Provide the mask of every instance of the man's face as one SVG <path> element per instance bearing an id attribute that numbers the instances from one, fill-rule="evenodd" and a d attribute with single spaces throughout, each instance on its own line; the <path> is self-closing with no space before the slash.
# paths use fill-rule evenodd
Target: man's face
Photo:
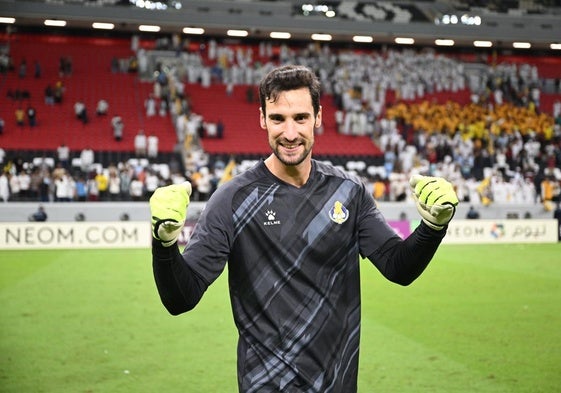
<path id="1" fill-rule="evenodd" d="M 307 88 L 281 92 L 276 102 L 266 101 L 266 114 L 260 109 L 260 126 L 267 131 L 269 144 L 274 154 L 282 164 L 289 166 L 294 166 L 299 164 L 309 157 L 314 143 L 314 129 L 321 126 L 321 107 L 317 115 L 314 114 L 311 97 Z"/>

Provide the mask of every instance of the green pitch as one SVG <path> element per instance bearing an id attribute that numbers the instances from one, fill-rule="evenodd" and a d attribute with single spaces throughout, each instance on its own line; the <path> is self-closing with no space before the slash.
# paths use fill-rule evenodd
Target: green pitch
<path id="1" fill-rule="evenodd" d="M 160 304 L 152 278 L 150 249 L 116 250 L 0 251 L 0 392 L 107 393 L 149 393 L 156 392 L 221 393 L 236 392 L 236 334 L 230 313 L 225 274 L 208 290 L 199 307 L 190 313 L 175 317 L 169 316 Z M 561 386 L 561 244 L 535 245 L 442 246 L 428 270 L 412 286 L 404 288 L 386 282 L 369 262 L 363 262 L 363 316 L 359 382 L 360 392 L 406 393 L 413 392 L 449 393 L 554 392 Z"/>

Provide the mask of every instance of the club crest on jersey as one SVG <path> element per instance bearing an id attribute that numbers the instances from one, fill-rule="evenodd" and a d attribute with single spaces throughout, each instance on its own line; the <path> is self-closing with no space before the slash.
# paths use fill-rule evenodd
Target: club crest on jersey
<path id="1" fill-rule="evenodd" d="M 265 212 L 265 215 L 267 219 L 268 220 L 263 222 L 263 225 L 267 226 L 276 225 L 280 225 L 280 220 L 277 220 L 276 217 L 276 212 L 271 210 L 269 210 Z"/>
<path id="2" fill-rule="evenodd" d="M 338 224 L 342 224 L 343 223 L 347 220 L 349 216 L 349 212 L 346 208 L 340 201 L 336 201 L 333 206 L 329 211 L 329 216 L 332 221 Z"/>

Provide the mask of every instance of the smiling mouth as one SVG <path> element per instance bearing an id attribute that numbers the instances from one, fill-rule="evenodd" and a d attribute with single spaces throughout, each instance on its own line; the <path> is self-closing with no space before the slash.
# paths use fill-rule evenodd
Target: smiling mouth
<path id="1" fill-rule="evenodd" d="M 285 153 L 288 154 L 293 154 L 297 153 L 302 145 L 303 144 L 297 143 L 294 143 L 290 144 L 280 144 L 280 146 Z"/>
<path id="2" fill-rule="evenodd" d="M 281 139 L 279 142 L 279 145 L 288 150 L 293 150 L 303 145 L 303 143 L 300 139 L 292 141 L 289 141 L 285 139 Z"/>
<path id="3" fill-rule="evenodd" d="M 292 150 L 297 148 L 302 145 L 300 143 L 286 144 L 284 143 L 280 145 L 286 149 L 291 150 Z"/>

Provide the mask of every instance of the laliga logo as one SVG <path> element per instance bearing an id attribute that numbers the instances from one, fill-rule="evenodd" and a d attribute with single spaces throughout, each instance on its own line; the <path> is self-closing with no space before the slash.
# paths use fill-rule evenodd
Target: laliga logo
<path id="1" fill-rule="evenodd" d="M 343 223 L 348 219 L 349 215 L 349 213 L 345 206 L 339 201 L 336 201 L 333 206 L 329 211 L 329 216 L 332 221 L 338 224 L 342 224 Z"/>
<path id="2" fill-rule="evenodd" d="M 504 226 L 505 225 L 501 224 L 494 223 L 491 228 L 491 233 L 490 231 L 491 236 L 497 239 L 503 237 L 505 234 Z"/>

